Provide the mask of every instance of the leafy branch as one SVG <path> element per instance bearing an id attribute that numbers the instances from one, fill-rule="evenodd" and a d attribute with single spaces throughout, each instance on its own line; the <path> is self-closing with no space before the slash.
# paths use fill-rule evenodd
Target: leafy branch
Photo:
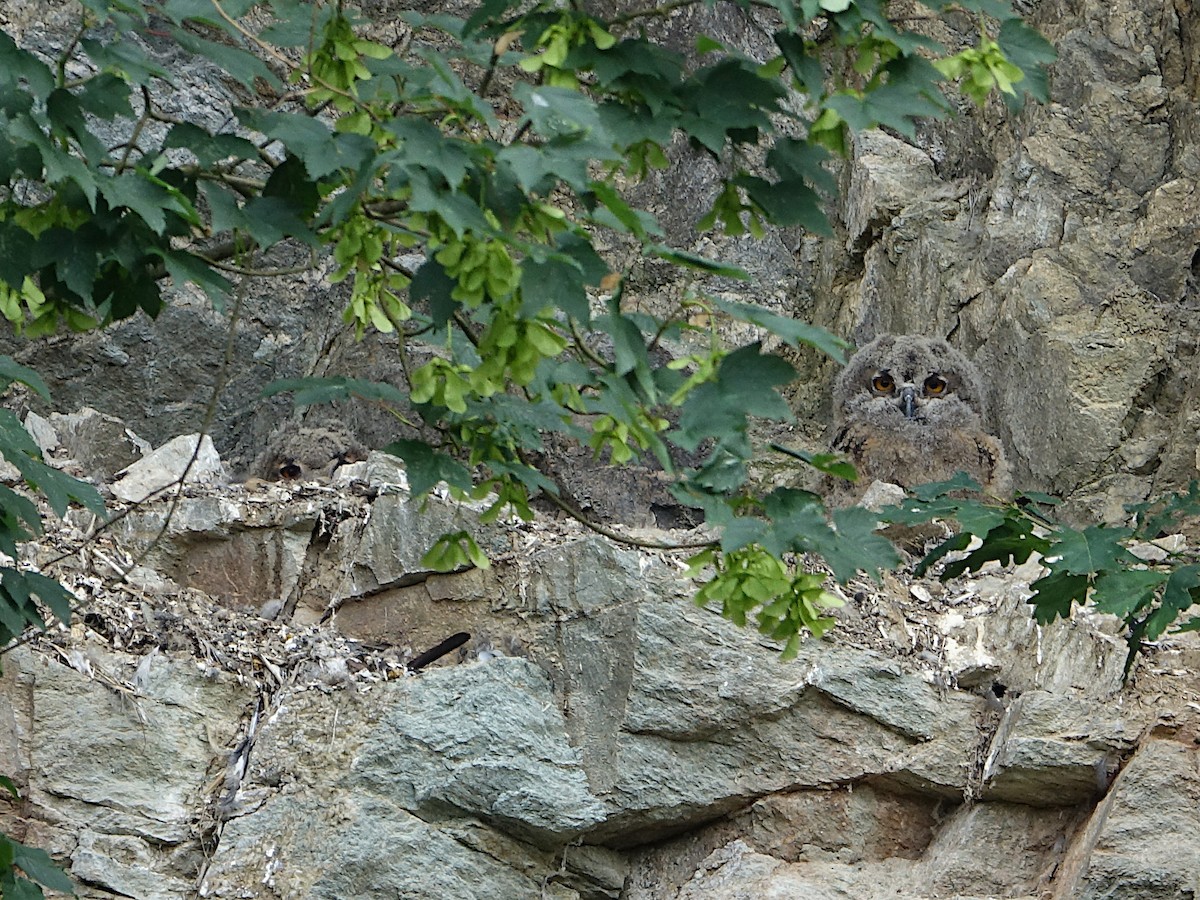
<path id="1" fill-rule="evenodd" d="M 1121 619 L 1128 647 L 1125 668 L 1127 677 L 1138 651 L 1161 636 L 1200 600 L 1200 549 L 1174 550 L 1166 540 L 1200 514 L 1200 483 L 1193 481 L 1186 491 L 1126 508 L 1133 523 L 1127 526 L 1091 525 L 1080 530 L 1053 521 L 1050 515 L 1058 500 L 1043 494 L 1023 494 L 1012 504 L 960 498 L 963 491 L 979 491 L 979 486 L 963 475 L 953 481 L 924 486 L 905 502 L 880 513 L 881 519 L 893 524 L 915 524 L 939 519 L 956 521 L 961 530 L 928 553 L 915 569 L 917 576 L 936 571 L 942 580 L 949 580 L 996 562 L 1001 565 L 1021 564 L 1033 559 L 1041 561 L 1045 572 L 1031 584 L 1033 615 L 1040 625 L 1071 616 L 1074 607 L 1086 605 Z M 1176 627 L 1177 632 L 1200 630 L 1200 616 L 1193 616 Z"/>

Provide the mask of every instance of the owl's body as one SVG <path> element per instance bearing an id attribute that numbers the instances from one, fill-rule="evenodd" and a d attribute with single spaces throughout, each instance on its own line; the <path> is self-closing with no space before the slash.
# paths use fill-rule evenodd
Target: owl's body
<path id="1" fill-rule="evenodd" d="M 271 438 L 267 447 L 254 466 L 256 476 L 267 481 L 283 480 L 292 481 L 327 480 L 339 465 L 365 459 L 366 451 L 348 430 L 334 423 L 317 426 L 282 426 Z"/>
<path id="2" fill-rule="evenodd" d="M 1011 492 L 1010 476 L 999 441 L 983 429 L 982 383 L 976 366 L 944 340 L 907 335 L 884 335 L 857 351 L 838 378 L 834 386 L 835 420 L 834 449 L 847 455 L 859 474 L 858 482 L 831 484 L 834 504 L 844 505 L 856 502 L 874 481 L 885 481 L 909 489 L 926 483 L 950 480 L 957 472 L 964 472 L 980 484 L 987 495 L 1004 497 Z"/>

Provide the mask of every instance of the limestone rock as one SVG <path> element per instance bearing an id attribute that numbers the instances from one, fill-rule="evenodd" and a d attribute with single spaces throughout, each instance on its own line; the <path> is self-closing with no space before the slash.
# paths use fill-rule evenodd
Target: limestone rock
<path id="1" fill-rule="evenodd" d="M 140 438 L 121 420 L 88 407 L 66 415 L 51 413 L 47 421 L 31 412 L 27 417 L 26 428 L 31 429 L 30 420 L 44 441 L 55 438 L 55 446 L 60 446 L 68 459 L 73 461 L 87 476 L 101 482 L 107 482 L 118 472 L 135 463 L 151 450 L 150 446 Z"/>
<path id="2" fill-rule="evenodd" d="M 187 483 L 209 483 L 225 477 L 225 471 L 209 435 L 185 435 L 173 439 L 146 456 L 123 469 L 111 486 L 113 493 L 120 499 L 132 502 L 141 501 L 185 477 Z"/>
<path id="3" fill-rule="evenodd" d="M 983 776 L 987 782 L 982 796 L 1032 805 L 1069 806 L 1104 794 L 1122 756 L 1131 750 L 1137 738 L 1137 729 L 1104 705 L 1043 692 L 1030 692 L 1021 696 L 1009 707 L 995 737 L 992 752 L 985 765 Z"/>
<path id="4" fill-rule="evenodd" d="M 1149 741 L 1119 775 L 1110 795 L 1097 807 L 1078 841 L 1064 862 L 1063 895 L 1094 900 L 1111 897 L 1184 897 L 1200 888 L 1200 848 L 1186 836 L 1196 834 L 1200 824 L 1200 776 L 1196 775 L 1198 754 L 1193 742 L 1182 743 L 1162 738 Z"/>
<path id="5" fill-rule="evenodd" d="M 60 439 L 53 425 L 46 419 L 31 410 L 26 416 L 23 425 L 45 456 L 60 446 Z"/>

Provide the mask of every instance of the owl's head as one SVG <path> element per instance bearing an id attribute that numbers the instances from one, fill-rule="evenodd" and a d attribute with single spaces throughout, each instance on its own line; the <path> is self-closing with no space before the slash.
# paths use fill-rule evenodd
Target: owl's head
<path id="1" fill-rule="evenodd" d="M 904 428 L 948 422 L 962 425 L 967 417 L 978 421 L 983 415 L 982 385 L 978 370 L 966 357 L 944 340 L 911 335 L 883 335 L 860 349 L 850 360 L 835 384 L 835 412 L 839 423 L 868 414 L 876 424 L 890 424 Z"/>

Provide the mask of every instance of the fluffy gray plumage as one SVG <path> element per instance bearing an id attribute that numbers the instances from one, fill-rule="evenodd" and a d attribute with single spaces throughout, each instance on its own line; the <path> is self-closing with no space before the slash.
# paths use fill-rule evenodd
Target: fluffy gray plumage
<path id="1" fill-rule="evenodd" d="M 366 458 L 366 450 L 349 431 L 335 424 L 316 426 L 285 426 L 274 434 L 255 466 L 257 476 L 266 480 L 321 480 L 329 478 L 338 465 Z"/>
<path id="2" fill-rule="evenodd" d="M 944 340 L 910 335 L 883 335 L 860 349 L 850 360 L 834 385 L 835 434 L 831 447 L 847 455 L 860 474 L 857 483 L 832 484 L 834 503 L 853 504 L 874 481 L 890 482 L 906 488 L 949 479 L 961 470 L 976 480 L 988 495 L 1005 496 L 1011 492 L 1010 476 L 999 440 L 985 431 L 982 379 L 976 366 Z"/>

